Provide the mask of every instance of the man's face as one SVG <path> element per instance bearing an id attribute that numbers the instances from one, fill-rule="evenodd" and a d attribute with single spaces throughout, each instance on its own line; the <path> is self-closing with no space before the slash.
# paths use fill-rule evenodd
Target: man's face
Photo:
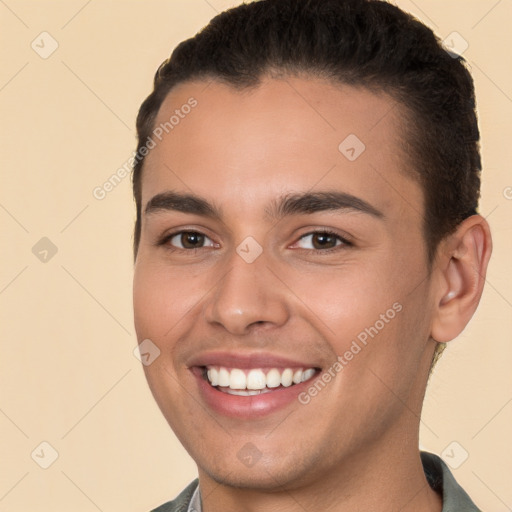
<path id="1" fill-rule="evenodd" d="M 268 79 L 255 89 L 240 92 L 216 82 L 183 83 L 170 93 L 159 112 L 155 128 L 179 113 L 178 119 L 147 156 L 142 181 L 142 231 L 135 269 L 134 290 L 135 323 L 139 342 L 149 339 L 161 350 L 158 358 L 144 369 L 153 394 L 163 414 L 204 475 L 232 485 L 263 488 L 292 487 L 324 477 L 349 460 L 361 462 L 397 446 L 417 443 L 416 431 L 433 345 L 429 335 L 432 294 L 422 230 L 423 196 L 419 185 L 404 173 L 407 164 L 399 148 L 399 109 L 389 97 L 346 86 L 334 86 L 322 81 L 293 78 L 281 81 Z M 193 109 L 182 108 L 192 96 L 198 103 Z M 193 196 L 212 205 L 208 208 L 182 195 Z"/>

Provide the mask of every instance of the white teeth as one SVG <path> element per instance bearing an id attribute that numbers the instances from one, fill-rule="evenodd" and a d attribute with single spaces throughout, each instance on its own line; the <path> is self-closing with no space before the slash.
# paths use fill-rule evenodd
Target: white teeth
<path id="1" fill-rule="evenodd" d="M 256 369 L 246 370 L 234 368 L 229 370 L 225 367 L 212 367 L 207 367 L 206 376 L 211 385 L 220 388 L 229 393 L 244 396 L 250 396 L 270 391 L 281 386 L 286 387 L 306 381 L 313 377 L 316 373 L 315 368 L 301 369 L 294 370 L 290 368 L 279 369 L 275 368 L 270 369 L 266 374 L 262 369 Z"/>
<path id="2" fill-rule="evenodd" d="M 208 378 L 212 386 L 217 386 L 218 384 L 218 374 L 219 372 L 214 368 L 209 368 L 207 374 Z"/>
<path id="3" fill-rule="evenodd" d="M 266 377 L 263 371 L 259 369 L 251 369 L 247 377 L 247 389 L 252 390 L 260 390 L 266 388 Z"/>
<path id="4" fill-rule="evenodd" d="M 284 387 L 288 387 L 292 385 L 293 377 L 293 370 L 292 370 L 288 368 L 283 371 L 283 372 L 281 376 L 281 383 Z"/>
<path id="5" fill-rule="evenodd" d="M 232 389 L 237 389 L 242 390 L 246 389 L 247 379 L 245 374 L 243 370 L 237 369 L 232 369 L 230 375 L 230 380 L 229 387 Z"/>
<path id="6" fill-rule="evenodd" d="M 265 393 L 271 392 L 272 391 L 268 389 L 258 390 L 234 390 L 230 388 L 220 388 L 220 390 L 228 394 L 239 396 L 252 396 Z"/>
<path id="7" fill-rule="evenodd" d="M 226 368 L 222 367 L 219 370 L 218 381 L 218 385 L 224 387 L 228 387 L 230 384 L 230 374 Z"/>
<path id="8" fill-rule="evenodd" d="M 279 386 L 281 383 L 281 377 L 280 373 L 277 369 L 273 368 L 267 374 L 266 379 L 266 383 L 267 387 L 271 388 L 275 388 Z"/>
<path id="9" fill-rule="evenodd" d="M 307 370 L 303 372 L 301 380 L 303 382 L 310 379 L 315 373 L 315 370 L 313 369 L 307 369 Z"/>

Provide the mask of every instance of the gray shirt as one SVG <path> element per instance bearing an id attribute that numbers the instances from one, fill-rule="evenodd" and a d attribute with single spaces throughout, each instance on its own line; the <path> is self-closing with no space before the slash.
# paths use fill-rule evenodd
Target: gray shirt
<path id="1" fill-rule="evenodd" d="M 472 501 L 468 495 L 456 481 L 448 467 L 441 458 L 436 455 L 426 452 L 421 452 L 421 459 L 427 480 L 431 487 L 442 496 L 443 504 L 442 512 L 482 512 Z M 151 512 L 202 512 L 201 501 L 198 480 L 196 479 L 174 500 L 166 503 L 155 509 Z"/>

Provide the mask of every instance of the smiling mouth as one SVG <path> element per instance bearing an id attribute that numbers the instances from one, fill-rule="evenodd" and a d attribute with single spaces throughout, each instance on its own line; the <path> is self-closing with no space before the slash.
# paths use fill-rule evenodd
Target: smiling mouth
<path id="1" fill-rule="evenodd" d="M 232 395 L 241 396 L 251 396 L 274 392 L 286 388 L 311 380 L 320 372 L 320 368 L 263 368 L 243 369 L 220 366 L 204 366 L 201 368 L 203 378 L 213 387 L 219 391 Z"/>

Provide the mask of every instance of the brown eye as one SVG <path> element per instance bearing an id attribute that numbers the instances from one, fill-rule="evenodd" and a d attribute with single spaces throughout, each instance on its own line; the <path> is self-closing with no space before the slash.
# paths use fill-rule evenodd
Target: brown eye
<path id="1" fill-rule="evenodd" d="M 319 233 L 315 233 L 317 234 L 312 235 L 312 239 L 313 245 L 315 249 L 319 249 L 335 247 L 337 244 L 337 237 L 329 234 Z"/>
<path id="2" fill-rule="evenodd" d="M 301 237 L 298 243 L 299 247 L 303 249 L 321 250 L 332 249 L 338 246 L 349 245 L 342 237 L 334 233 L 320 231 L 307 234 Z"/>
<path id="3" fill-rule="evenodd" d="M 196 249 L 201 248 L 205 246 L 205 241 L 208 240 L 211 242 L 208 246 L 213 246 L 213 242 L 209 238 L 203 234 L 198 232 L 188 231 L 185 231 L 174 234 L 169 240 L 169 243 L 173 246 L 182 249 Z"/>

